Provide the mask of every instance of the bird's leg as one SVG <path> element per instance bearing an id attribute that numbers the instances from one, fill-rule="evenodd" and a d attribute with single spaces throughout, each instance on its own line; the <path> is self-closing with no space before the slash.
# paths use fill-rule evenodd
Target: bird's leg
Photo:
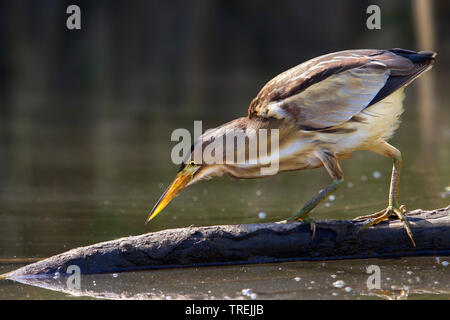
<path id="1" fill-rule="evenodd" d="M 370 221 L 364 225 L 362 229 L 369 227 L 385 220 L 388 220 L 390 216 L 397 216 L 401 221 L 413 245 L 415 245 L 410 226 L 404 214 L 407 208 L 403 205 L 400 206 L 398 200 L 400 173 L 402 162 L 401 152 L 397 149 L 386 142 L 382 142 L 370 150 L 373 151 L 384 156 L 391 158 L 393 161 L 393 167 L 391 179 L 388 206 L 387 208 L 371 215 L 361 216 L 353 219 L 357 221 L 368 220 Z"/>
<path id="2" fill-rule="evenodd" d="M 333 179 L 333 182 L 326 188 L 321 190 L 315 197 L 310 200 L 295 214 L 286 220 L 279 222 L 284 223 L 299 220 L 309 224 L 312 232 L 312 239 L 314 239 L 316 229 L 314 220 L 309 217 L 309 213 L 323 200 L 330 194 L 336 190 L 343 181 L 343 173 L 335 156 L 330 152 L 326 150 L 320 150 L 317 155 L 330 175 Z"/>

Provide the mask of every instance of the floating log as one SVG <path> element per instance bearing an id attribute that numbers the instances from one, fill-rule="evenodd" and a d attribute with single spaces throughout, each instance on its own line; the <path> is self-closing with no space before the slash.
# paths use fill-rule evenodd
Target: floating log
<path id="1" fill-rule="evenodd" d="M 64 274 L 71 265 L 77 265 L 83 274 L 118 272 L 157 268 L 184 267 L 215 265 L 282 262 L 287 261 L 414 256 L 433 255 L 450 255 L 450 205 L 449 207 L 428 211 L 418 209 L 407 214 L 417 247 L 413 247 L 400 221 L 392 219 L 361 231 L 363 223 L 346 220 L 334 220 L 318 221 L 315 238 L 311 239 L 312 234 L 308 225 L 299 221 L 286 224 L 268 223 L 191 227 L 165 230 L 137 236 L 127 237 L 74 249 L 28 265 L 0 277 L 14 280 L 18 278 L 52 275 L 56 273 Z"/>

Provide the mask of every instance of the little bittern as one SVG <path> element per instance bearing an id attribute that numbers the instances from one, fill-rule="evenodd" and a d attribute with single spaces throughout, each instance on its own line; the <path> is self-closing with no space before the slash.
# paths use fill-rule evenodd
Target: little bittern
<path id="1" fill-rule="evenodd" d="M 278 172 L 316 168 L 324 166 L 333 180 L 329 186 L 323 189 L 290 218 L 282 222 L 300 220 L 309 224 L 314 238 L 316 224 L 308 215 L 318 204 L 342 184 L 344 177 L 338 161 L 348 157 L 356 150 L 369 150 L 392 159 L 393 167 L 387 208 L 374 214 L 355 218 L 366 222 L 363 229 L 395 216 L 400 219 L 411 241 L 415 245 L 409 224 L 404 215 L 406 208 L 398 203 L 399 178 L 402 161 L 401 152 L 386 142 L 394 133 L 400 122 L 399 118 L 403 111 L 404 88 L 424 72 L 432 67 L 436 52 L 416 52 L 404 49 L 376 50 L 367 49 L 342 51 L 321 56 L 305 62 L 282 73 L 267 83 L 250 103 L 247 117 L 239 118 L 206 132 L 196 140 L 174 180 L 155 205 L 146 222 L 153 218 L 185 187 L 203 179 L 224 174 L 239 179 L 257 178 L 267 176 L 261 169 L 264 165 L 258 157 L 246 163 L 227 161 L 206 162 L 194 154 L 198 147 L 206 147 L 219 137 L 225 141 L 236 130 L 267 130 L 278 129 L 278 149 L 276 154 L 271 150 L 264 158 L 276 157 L 278 161 Z M 229 159 L 229 152 L 233 152 L 231 159 L 236 155 L 249 155 L 249 144 L 228 148 L 219 156 L 220 160 Z"/>

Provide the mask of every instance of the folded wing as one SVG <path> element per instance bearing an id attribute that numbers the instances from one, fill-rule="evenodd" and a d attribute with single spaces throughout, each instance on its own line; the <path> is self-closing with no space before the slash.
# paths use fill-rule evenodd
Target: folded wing
<path id="1" fill-rule="evenodd" d="M 250 105 L 249 112 L 249 117 L 275 118 L 295 121 L 302 128 L 308 130 L 316 130 L 335 126 L 347 121 L 367 107 L 381 100 L 398 89 L 408 84 L 431 66 L 434 60 L 435 53 L 429 52 L 417 52 L 401 49 L 390 50 L 350 50 L 330 54 L 310 60 L 291 69 L 277 76 L 265 85 Z"/>

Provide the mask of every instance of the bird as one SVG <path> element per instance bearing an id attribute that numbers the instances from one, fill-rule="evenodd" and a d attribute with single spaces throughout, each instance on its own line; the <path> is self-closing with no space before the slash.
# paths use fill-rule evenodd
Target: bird
<path id="1" fill-rule="evenodd" d="M 396 48 L 392 49 L 360 49 L 346 50 L 322 55 L 302 63 L 280 74 L 268 82 L 250 103 L 247 116 L 238 118 L 201 134 L 187 153 L 175 178 L 156 203 L 148 216 L 146 223 L 153 219 L 181 190 L 199 181 L 223 175 L 238 179 L 263 178 L 280 172 L 310 169 L 324 167 L 332 179 L 331 183 L 320 191 L 289 218 L 278 223 L 301 221 L 309 225 L 314 239 L 317 224 L 309 215 L 318 204 L 341 186 L 345 178 L 339 162 L 350 157 L 353 152 L 362 150 L 371 151 L 391 159 L 393 164 L 387 207 L 377 213 L 356 217 L 354 221 L 363 221 L 362 230 L 373 226 L 392 217 L 400 220 L 413 246 L 416 246 L 409 222 L 405 217 L 406 207 L 399 204 L 399 185 L 402 162 L 402 153 L 388 142 L 400 125 L 400 117 L 404 110 L 403 104 L 405 87 L 433 66 L 437 53 L 430 51 L 417 51 Z M 250 152 L 252 144 L 238 144 L 217 154 L 216 161 L 202 161 L 204 156 L 194 152 L 206 148 L 215 141 L 226 141 L 235 130 L 259 132 L 277 132 L 276 147 L 264 156 Z M 262 170 L 267 164 L 267 157 L 277 160 L 278 167 L 275 173 Z M 239 155 L 253 157 L 244 163 L 235 160 Z"/>

